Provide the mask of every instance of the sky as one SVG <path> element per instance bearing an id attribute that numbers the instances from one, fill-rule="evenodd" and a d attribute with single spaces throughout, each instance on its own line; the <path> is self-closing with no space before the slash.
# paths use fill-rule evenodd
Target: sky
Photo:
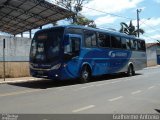
<path id="1" fill-rule="evenodd" d="M 144 29 L 145 33 L 146 34 L 140 35 L 140 39 L 141 38 L 145 39 L 147 43 L 157 42 L 157 40 L 160 40 L 160 12 L 159 14 L 160 8 L 160 0 L 88 0 L 88 2 L 83 5 L 83 9 L 81 12 L 82 15 L 89 19 L 90 19 L 94 20 L 98 28 L 105 29 L 116 29 L 118 32 L 121 26 L 120 25 L 121 21 L 122 22 L 129 24 L 129 21 L 132 20 L 134 25 L 137 26 L 137 14 L 136 10 L 138 9 L 142 11 L 139 13 L 140 21 L 140 28 Z M 59 25 L 64 25 L 68 23 L 65 21 L 58 21 Z M 47 25 L 42 28 L 50 27 L 53 25 Z M 24 36 L 26 36 L 28 35 L 27 31 Z M 46 0 L 51 2 L 54 0 Z M 38 30 L 34 30 L 33 33 L 36 31 Z"/>
<path id="2" fill-rule="evenodd" d="M 129 24 L 129 21 L 132 20 L 134 25 L 137 26 L 137 9 L 141 10 L 140 14 L 139 12 L 140 22 L 140 28 L 144 29 L 145 30 L 145 34 L 144 35 L 140 35 L 141 38 L 145 39 L 147 43 L 156 42 L 158 41 L 156 40 L 160 40 L 160 0 L 89 0 L 91 1 L 84 5 L 83 10 L 81 13 L 81 14 L 90 19 L 93 19 L 95 22 L 98 28 L 107 29 L 115 29 L 118 31 L 119 31 L 121 22 L 124 22 Z"/>

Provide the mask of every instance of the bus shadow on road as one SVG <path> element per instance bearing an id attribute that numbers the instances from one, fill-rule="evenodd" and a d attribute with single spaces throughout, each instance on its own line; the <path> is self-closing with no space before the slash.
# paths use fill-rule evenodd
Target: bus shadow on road
<path id="1" fill-rule="evenodd" d="M 155 109 L 156 112 L 160 113 L 160 110 L 159 109 Z"/>
<path id="2" fill-rule="evenodd" d="M 129 78 L 130 76 L 125 75 L 127 74 L 120 73 L 122 74 L 118 74 L 106 75 L 96 77 L 95 76 L 91 82 L 93 82 L 97 81 L 95 82 L 99 81 L 112 80 L 122 78 L 126 79 L 124 78 Z M 137 73 L 136 72 L 135 76 L 138 76 L 143 74 Z"/>
<path id="3" fill-rule="evenodd" d="M 53 80 L 41 79 L 43 80 L 35 81 L 30 81 L 18 83 L 10 83 L 9 85 L 17 86 L 19 87 L 23 87 L 35 89 L 42 89 L 53 88 L 67 86 L 76 85 L 81 84 L 78 81 L 78 79 L 70 80 L 62 80 L 64 81 Z M 117 74 L 113 75 L 106 75 L 95 77 L 93 77 L 91 81 L 89 83 L 101 81 L 109 81 L 109 80 L 111 81 L 115 79 L 124 78 L 124 79 L 128 77 L 127 76 L 123 74 Z M 140 74 L 136 74 L 135 76 L 142 75 Z"/>

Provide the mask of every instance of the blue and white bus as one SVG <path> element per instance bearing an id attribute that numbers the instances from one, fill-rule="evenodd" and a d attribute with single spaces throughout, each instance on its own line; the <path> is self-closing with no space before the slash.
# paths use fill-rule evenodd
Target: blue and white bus
<path id="1" fill-rule="evenodd" d="M 140 70 L 146 67 L 146 52 L 145 41 L 141 39 L 121 33 L 112 31 L 109 31 L 93 28 L 84 27 L 80 26 L 71 25 L 67 26 L 59 26 L 41 30 L 35 33 L 34 37 L 31 44 L 30 57 L 30 72 L 33 77 L 39 77 L 41 78 L 46 77 L 50 79 L 57 79 L 61 80 L 68 79 L 80 78 L 81 82 L 86 82 L 93 76 L 97 76 L 106 74 L 121 73 L 126 73 L 130 76 L 134 75 L 136 70 Z"/>

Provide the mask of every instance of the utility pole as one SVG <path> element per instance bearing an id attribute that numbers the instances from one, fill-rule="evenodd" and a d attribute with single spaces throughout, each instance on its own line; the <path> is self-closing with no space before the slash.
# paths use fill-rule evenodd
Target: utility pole
<path id="1" fill-rule="evenodd" d="M 4 82 L 5 80 L 5 75 L 6 77 L 5 72 L 5 39 L 3 39 L 3 66 L 4 78 Z"/>
<path id="2" fill-rule="evenodd" d="M 138 36 L 139 38 L 139 20 L 140 22 L 139 14 L 141 11 L 141 9 L 137 9 L 137 26 Z"/>
<path id="3" fill-rule="evenodd" d="M 30 28 L 29 33 L 29 38 L 32 38 L 32 30 Z"/>

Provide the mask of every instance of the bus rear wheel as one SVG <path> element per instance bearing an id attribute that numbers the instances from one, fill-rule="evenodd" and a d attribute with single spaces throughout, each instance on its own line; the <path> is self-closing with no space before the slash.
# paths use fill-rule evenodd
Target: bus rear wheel
<path id="1" fill-rule="evenodd" d="M 89 81 L 91 77 L 91 72 L 88 66 L 86 64 L 82 69 L 80 75 L 80 81 L 81 83 L 85 83 Z"/>
<path id="2" fill-rule="evenodd" d="M 134 76 L 135 74 L 134 67 L 131 65 L 129 65 L 127 73 L 127 76 Z"/>

